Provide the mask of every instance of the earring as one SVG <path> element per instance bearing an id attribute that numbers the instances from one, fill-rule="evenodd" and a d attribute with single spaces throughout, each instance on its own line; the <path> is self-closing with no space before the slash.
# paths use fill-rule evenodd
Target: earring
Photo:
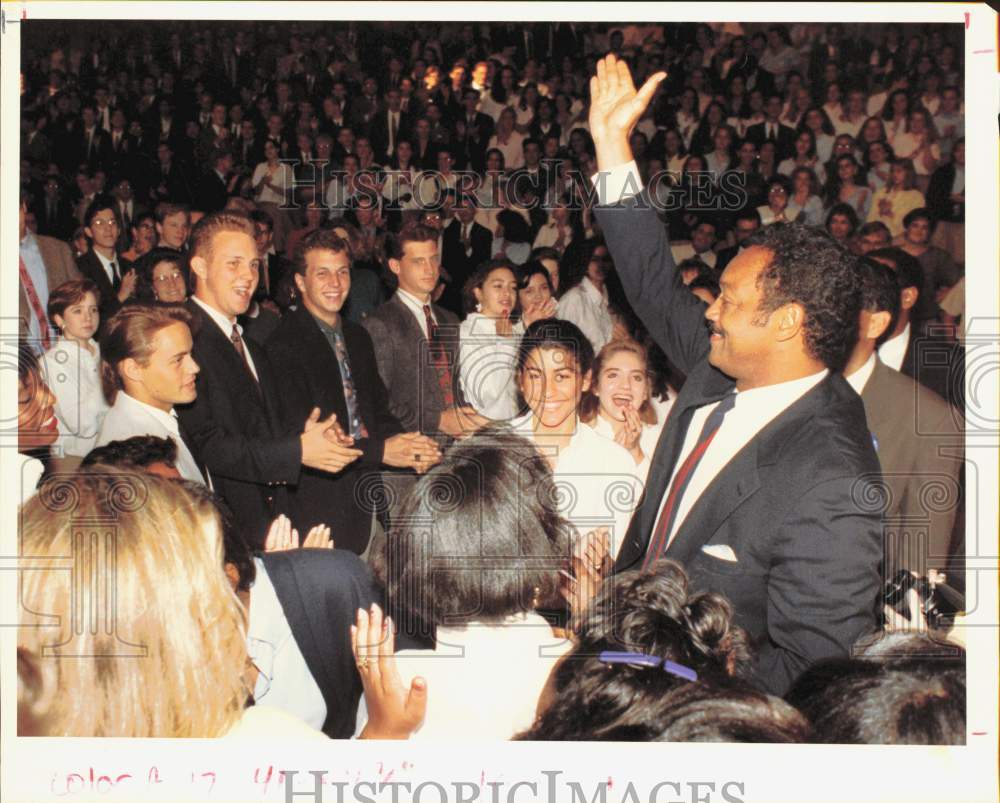
<path id="1" fill-rule="evenodd" d="M 540 603 L 540 588 L 536 585 L 533 590 L 532 608 L 537 609 Z"/>
<path id="2" fill-rule="evenodd" d="M 477 302 L 475 309 L 477 313 L 482 311 L 482 304 Z"/>

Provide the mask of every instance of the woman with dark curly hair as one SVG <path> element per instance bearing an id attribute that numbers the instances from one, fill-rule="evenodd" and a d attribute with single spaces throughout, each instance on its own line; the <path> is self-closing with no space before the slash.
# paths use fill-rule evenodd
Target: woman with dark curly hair
<path id="1" fill-rule="evenodd" d="M 156 248 L 147 254 L 138 265 L 135 301 L 139 303 L 183 303 L 189 296 L 189 272 L 186 257 L 181 252 L 168 248 Z"/>
<path id="2" fill-rule="evenodd" d="M 794 742 L 803 741 L 809 731 L 804 720 L 790 705 L 753 689 L 739 678 L 746 674 L 750 656 L 745 633 L 733 624 L 730 604 L 719 594 L 690 591 L 684 570 L 673 561 L 661 560 L 652 572 L 629 571 L 605 581 L 588 610 L 574 620 L 575 646 L 557 663 L 539 703 L 539 714 L 532 728 L 515 737 L 519 740 L 549 740 Z"/>

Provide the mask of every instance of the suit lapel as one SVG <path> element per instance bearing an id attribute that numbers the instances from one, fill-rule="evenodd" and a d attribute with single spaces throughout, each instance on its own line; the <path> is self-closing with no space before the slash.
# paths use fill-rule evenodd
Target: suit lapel
<path id="1" fill-rule="evenodd" d="M 346 403 L 343 393 L 343 381 L 338 360 L 325 336 L 311 315 L 303 306 L 294 313 L 296 325 L 302 336 L 303 353 L 308 354 L 309 358 L 305 362 L 307 373 L 307 384 L 316 401 L 325 400 L 324 411 L 324 419 L 331 412 L 335 412 L 342 427 L 346 424 Z"/>

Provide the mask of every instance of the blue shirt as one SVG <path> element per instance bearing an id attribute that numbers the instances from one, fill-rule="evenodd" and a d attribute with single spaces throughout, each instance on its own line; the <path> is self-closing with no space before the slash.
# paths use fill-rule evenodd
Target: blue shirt
<path id="1" fill-rule="evenodd" d="M 29 231 L 21 242 L 19 252 L 32 283 L 43 311 L 47 309 L 49 294 L 47 271 L 34 234 Z M 37 344 L 33 347 L 40 355 L 44 350 L 40 345 L 41 335 L 41 328 L 32 308 L 32 313 L 28 319 L 28 331 L 30 343 Z"/>

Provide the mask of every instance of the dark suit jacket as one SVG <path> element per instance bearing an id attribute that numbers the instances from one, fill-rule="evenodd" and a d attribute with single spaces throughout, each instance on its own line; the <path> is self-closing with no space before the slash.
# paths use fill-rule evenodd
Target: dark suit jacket
<path id="1" fill-rule="evenodd" d="M 911 321 L 910 338 L 899 372 L 912 378 L 931 390 L 962 412 L 965 408 L 964 386 L 965 370 L 965 353 L 961 345 L 936 334 L 933 321 L 925 326 Z"/>
<path id="2" fill-rule="evenodd" d="M 368 609 L 373 602 L 381 602 L 366 566 L 354 555 L 341 550 L 301 549 L 262 554 L 261 558 L 297 645 L 324 698 L 328 715 L 321 729 L 328 737 L 344 739 L 353 736 L 362 686 L 355 666 L 350 640 L 350 627 L 359 608 Z"/>
<path id="3" fill-rule="evenodd" d="M 379 376 L 371 337 L 363 327 L 342 317 L 341 322 L 354 382 L 359 414 L 370 436 L 355 443 L 364 455 L 335 475 L 304 468 L 298 485 L 290 494 L 293 524 L 302 534 L 316 524 L 325 523 L 331 526 L 338 549 L 346 549 L 360 554 L 368 544 L 374 504 L 365 504 L 379 498 L 382 485 L 378 471 L 386 439 L 404 430 L 390 411 L 388 394 Z M 343 426 L 348 420 L 341 373 L 336 356 L 312 315 L 302 306 L 288 313 L 266 344 L 282 392 L 287 428 L 300 427 L 315 406 L 321 409 L 321 421 L 334 412 Z"/>
<path id="4" fill-rule="evenodd" d="M 887 532 L 885 577 L 891 577 L 899 567 L 914 570 L 923 576 L 928 568 L 946 570 L 951 555 L 953 529 L 961 499 L 960 471 L 964 449 L 964 423 L 961 413 L 939 396 L 908 377 L 890 368 L 876 358 L 875 368 L 861 394 L 869 427 L 875 437 L 886 490 L 886 524 Z"/>
<path id="5" fill-rule="evenodd" d="M 792 128 L 779 123 L 776 141 L 777 145 L 776 160 L 780 161 L 791 156 L 794 150 L 795 132 Z M 766 123 L 760 123 L 749 127 L 746 133 L 746 139 L 754 143 L 758 148 L 766 139 Z"/>
<path id="6" fill-rule="evenodd" d="M 378 110 L 376 117 L 371 121 L 370 130 L 370 137 L 376 161 L 383 162 L 387 159 L 391 159 L 394 154 L 386 153 L 389 141 L 389 110 L 383 107 Z M 410 115 L 400 110 L 398 125 L 395 142 L 408 137 L 412 123 Z"/>
<path id="7" fill-rule="evenodd" d="M 965 210 L 965 203 L 954 203 L 950 198 L 955 177 L 956 168 L 954 163 L 948 163 L 935 170 L 930 179 L 926 196 L 927 206 L 937 221 L 942 221 L 960 223 L 964 222 Z"/>
<path id="8" fill-rule="evenodd" d="M 284 485 L 298 482 L 301 466 L 301 444 L 299 438 L 304 420 L 295 428 L 282 430 L 281 390 L 265 350 L 250 338 L 243 338 L 260 378 L 259 389 L 230 340 L 192 299 L 185 305 L 194 318 L 194 343 L 192 356 L 201 369 L 197 379 L 198 396 L 192 404 L 177 406 L 179 420 L 196 455 L 208 468 L 214 488 L 228 503 L 245 539 L 253 548 L 261 548 L 270 520 L 286 507 Z"/>
<path id="9" fill-rule="evenodd" d="M 120 287 L 120 282 L 111 283 L 101 262 L 93 250 L 89 250 L 77 259 L 77 265 L 82 276 L 91 280 L 97 285 L 101 295 L 101 299 L 99 307 L 102 326 L 122 306 L 116 295 Z M 120 275 L 124 276 L 127 271 L 133 268 L 133 264 L 128 260 L 116 255 Z"/>
<path id="10" fill-rule="evenodd" d="M 220 211 L 225 207 L 228 197 L 227 185 L 214 170 L 210 169 L 203 174 L 199 189 L 199 195 L 195 202 L 198 207 L 207 214 Z"/>
<path id="11" fill-rule="evenodd" d="M 444 229 L 442 243 L 442 266 L 450 277 L 443 295 L 440 300 L 440 304 L 458 315 L 463 315 L 463 288 L 466 281 L 481 263 L 490 260 L 493 239 L 489 230 L 480 224 L 473 222 L 470 229 L 471 255 L 467 256 L 461 242 L 462 223 L 455 219 Z"/>
<path id="12" fill-rule="evenodd" d="M 881 513 L 856 502 L 881 475 L 860 400 L 840 374 L 830 374 L 765 426 L 718 474 L 694 505 L 664 554 L 687 569 L 692 588 L 722 593 L 732 602 L 736 623 L 745 629 L 756 647 L 756 681 L 771 693 L 781 695 L 801 672 L 820 659 L 845 656 L 858 637 L 874 629 L 882 550 Z M 642 503 L 634 515 L 616 564 L 618 571 L 640 566 L 694 410 L 730 394 L 735 382 L 708 363 L 709 343 L 704 322 L 704 305 L 684 289 L 676 275 L 667 235 L 650 205 L 637 209 L 633 198 L 622 208 L 598 208 L 598 217 L 630 302 L 656 342 L 688 378 L 672 409 L 655 452 Z M 706 545 L 729 547 L 738 560 L 731 562 L 702 551 Z"/>
<path id="13" fill-rule="evenodd" d="M 430 360 L 428 342 L 415 316 L 397 294 L 375 310 L 365 319 L 364 324 L 374 343 L 379 375 L 387 390 L 390 411 L 406 431 L 418 431 L 430 435 L 438 434 L 440 417 L 446 406 L 436 369 Z M 433 304 L 433 310 L 439 329 L 439 334 L 450 361 L 455 403 L 461 403 L 458 360 L 459 346 L 459 322 L 457 317 L 442 307 Z"/>

